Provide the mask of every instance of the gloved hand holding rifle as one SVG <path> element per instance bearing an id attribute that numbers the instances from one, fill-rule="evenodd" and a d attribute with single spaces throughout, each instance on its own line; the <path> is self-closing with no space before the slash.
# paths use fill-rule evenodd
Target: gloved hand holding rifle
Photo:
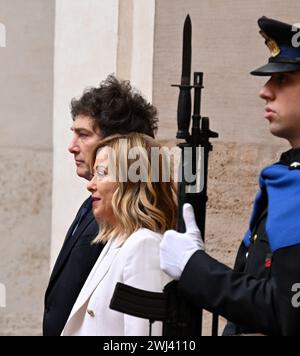
<path id="1" fill-rule="evenodd" d="M 184 222 L 187 228 L 185 233 L 180 233 L 176 231 L 170 230 L 165 233 L 161 245 L 161 250 L 160 257 L 162 270 L 176 280 L 179 280 L 182 273 L 189 259 L 196 251 L 205 249 L 204 242 L 201 236 L 201 233 L 196 223 L 193 208 L 190 204 L 184 204 L 183 209 L 183 216 Z"/>

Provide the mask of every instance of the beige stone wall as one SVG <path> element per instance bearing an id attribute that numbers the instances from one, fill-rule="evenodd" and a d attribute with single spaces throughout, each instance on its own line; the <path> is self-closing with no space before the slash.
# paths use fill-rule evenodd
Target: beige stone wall
<path id="1" fill-rule="evenodd" d="M 51 215 L 52 153 L 53 62 L 54 16 L 54 1 L 26 0 L 0 0 L 0 22 L 6 26 L 6 47 L 0 47 L 0 83 L 1 87 L 0 104 L 0 221 L 0 282 L 6 286 L 6 308 L 0 308 L 0 335 L 14 335 L 19 334 L 28 335 L 41 333 L 41 321 L 43 306 L 43 294 L 46 286 L 49 270 Z"/>
<path id="2" fill-rule="evenodd" d="M 272 145 L 281 145 L 280 140 L 270 137 L 267 126 L 262 117 L 263 102 L 257 99 L 258 91 L 265 79 L 250 76 L 249 72 L 260 65 L 265 63 L 269 53 L 262 38 L 258 33 L 257 19 L 263 15 L 280 19 L 294 23 L 298 22 L 300 7 L 300 2 L 296 0 L 290 0 L 286 2 L 270 0 L 253 1 L 241 0 L 204 0 L 200 1 L 192 0 L 156 0 L 156 19 L 155 34 L 153 96 L 154 103 L 159 107 L 161 119 L 160 134 L 161 138 L 169 138 L 174 136 L 174 122 L 176 122 L 177 94 L 177 88 L 170 88 L 170 84 L 178 84 L 180 80 L 182 48 L 182 30 L 185 17 L 189 12 L 193 26 L 193 53 L 192 70 L 204 72 L 204 84 L 202 114 L 211 117 L 213 128 L 221 133 L 220 140 L 228 142 L 255 143 L 266 143 Z"/>
<path id="3" fill-rule="evenodd" d="M 178 95 L 178 89 L 169 86 L 179 83 L 181 74 L 182 34 L 183 23 L 186 15 L 190 14 L 193 26 L 193 58 L 192 71 L 204 71 L 204 87 L 202 101 L 202 115 L 210 117 L 212 129 L 220 133 L 220 138 L 214 141 L 214 150 L 210 157 L 208 192 L 209 196 L 206 235 L 208 253 L 232 267 L 236 252 L 247 228 L 253 202 L 258 186 L 258 176 L 261 168 L 275 161 L 279 156 L 281 151 L 288 148 L 287 143 L 271 136 L 268 130 L 268 124 L 263 118 L 263 103 L 258 97 L 258 92 L 266 78 L 250 77 L 249 72 L 265 63 L 270 54 L 258 32 L 257 19 L 263 15 L 292 23 L 299 22 L 300 4 L 298 0 L 291 0 L 286 2 L 270 0 L 250 1 L 242 0 L 205 0 L 201 1 L 187 0 L 156 0 L 156 17 L 154 59 L 153 101 L 160 111 L 160 130 L 159 137 L 170 142 L 176 135 L 176 114 Z M 204 334 L 209 334 L 208 322 L 206 322 Z"/>

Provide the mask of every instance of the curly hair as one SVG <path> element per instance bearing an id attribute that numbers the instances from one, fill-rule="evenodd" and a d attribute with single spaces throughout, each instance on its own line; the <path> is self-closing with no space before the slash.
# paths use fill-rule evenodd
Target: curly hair
<path id="1" fill-rule="evenodd" d="M 161 156 L 159 160 L 159 180 L 154 182 L 151 176 L 154 166 L 153 157 L 150 151 L 154 148 L 161 148 L 160 144 L 150 137 L 142 134 L 132 133 L 124 136 L 120 135 L 116 135 L 109 137 L 99 143 L 91 158 L 90 164 L 91 170 L 95 162 L 98 150 L 104 147 L 111 147 L 116 154 L 116 165 L 119 177 L 120 162 L 129 169 L 137 160 L 144 165 L 147 169 L 146 173 L 147 179 L 134 182 L 129 180 L 125 181 L 118 181 L 118 186 L 112 198 L 112 207 L 114 215 L 118 222 L 118 226 L 112 226 L 105 222 L 100 223 L 101 227 L 100 232 L 93 243 L 108 241 L 110 238 L 118 236 L 119 239 L 125 240 L 134 232 L 141 228 L 147 228 L 157 233 L 163 233 L 167 230 L 176 228 L 177 216 L 177 206 L 176 187 L 172 178 L 167 182 L 163 180 L 163 166 L 164 154 L 161 150 Z M 134 159 L 127 157 L 124 163 L 124 148 L 122 144 L 125 139 L 128 150 L 136 147 L 139 151 L 139 157 Z"/>
<path id="2" fill-rule="evenodd" d="M 147 102 L 139 92 L 132 88 L 129 81 L 123 81 L 119 80 L 113 75 L 109 75 L 106 80 L 100 83 L 99 87 L 94 87 L 86 89 L 80 99 L 73 98 L 71 102 L 71 112 L 73 121 L 79 115 L 83 115 L 88 116 L 94 119 L 94 128 L 98 127 L 100 129 L 102 138 L 115 134 L 126 134 L 132 132 L 136 132 L 148 135 L 154 138 L 157 131 L 157 110 L 154 106 Z"/>

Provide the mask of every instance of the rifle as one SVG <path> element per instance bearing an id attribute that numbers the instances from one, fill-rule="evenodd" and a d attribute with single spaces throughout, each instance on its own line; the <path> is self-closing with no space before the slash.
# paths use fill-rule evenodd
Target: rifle
<path id="1" fill-rule="evenodd" d="M 181 150 L 181 170 L 178 185 L 178 218 L 177 231 L 182 232 L 186 231 L 182 213 L 183 204 L 190 203 L 193 207 L 197 223 L 203 239 L 205 239 L 205 228 L 207 193 L 208 163 L 209 153 L 213 148 L 209 138 L 217 138 L 218 134 L 209 129 L 209 117 L 201 117 L 200 113 L 201 101 L 201 92 L 203 88 L 203 72 L 194 72 L 194 84 L 190 85 L 191 69 L 191 49 L 192 27 L 190 16 L 187 15 L 184 26 L 183 35 L 183 51 L 181 85 L 171 85 L 180 88 L 177 111 L 177 121 L 178 129 L 176 138 L 186 140 L 178 145 Z M 165 287 L 163 293 L 155 293 L 141 290 L 118 283 L 111 301 L 110 307 L 121 312 L 150 320 L 149 332 L 151 336 L 151 326 L 154 321 L 163 321 L 163 336 L 200 336 L 202 332 L 202 311 L 191 306 L 178 292 L 178 282 L 173 281 Z M 218 316 L 213 314 L 212 333 L 213 337 L 218 335 Z M 192 119 L 192 129 L 190 135 L 191 109 L 191 92 L 194 88 L 194 103 Z"/>

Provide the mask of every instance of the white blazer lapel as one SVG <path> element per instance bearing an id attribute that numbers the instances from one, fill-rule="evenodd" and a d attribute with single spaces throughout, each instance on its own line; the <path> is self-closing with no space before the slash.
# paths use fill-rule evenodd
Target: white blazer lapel
<path id="1" fill-rule="evenodd" d="M 98 285 L 108 272 L 110 268 L 122 245 L 121 241 L 111 240 L 106 245 L 102 251 L 82 289 L 75 303 L 68 319 L 67 324 L 71 319 L 77 312 L 88 300 Z"/>

